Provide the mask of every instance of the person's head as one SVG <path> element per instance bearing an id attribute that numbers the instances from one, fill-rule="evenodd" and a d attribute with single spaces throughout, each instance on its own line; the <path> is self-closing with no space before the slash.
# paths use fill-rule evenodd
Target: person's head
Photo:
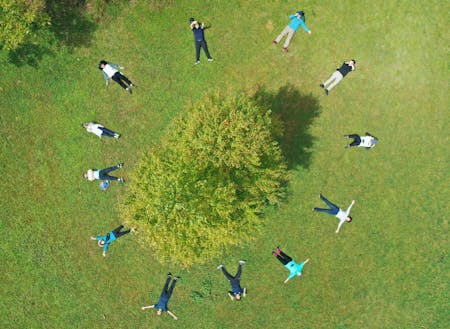
<path id="1" fill-rule="evenodd" d="M 89 123 L 82 123 L 82 126 L 83 128 L 87 128 L 89 125 Z"/>
<path id="2" fill-rule="evenodd" d="M 241 300 L 241 294 L 236 294 L 235 297 L 236 300 L 239 301 Z"/>
<path id="3" fill-rule="evenodd" d="M 295 14 L 299 17 L 304 17 L 304 12 L 303 11 L 299 11 Z"/>
<path id="4" fill-rule="evenodd" d="M 103 240 L 98 240 L 98 245 L 99 247 L 103 247 L 105 245 L 105 241 Z"/>
<path id="5" fill-rule="evenodd" d="M 193 17 L 192 16 L 189 20 L 189 22 L 191 25 L 194 21 L 195 23 L 195 18 Z"/>
<path id="6" fill-rule="evenodd" d="M 160 309 L 157 310 L 157 315 L 161 315 L 162 314 L 162 310 Z"/>
<path id="7" fill-rule="evenodd" d="M 346 219 L 346 222 L 350 223 L 352 221 L 352 217 L 350 216 L 349 215 Z"/>
<path id="8" fill-rule="evenodd" d="M 99 68 L 101 70 L 108 64 L 107 61 L 103 60 L 102 59 L 99 63 L 98 69 Z"/>
<path id="9" fill-rule="evenodd" d="M 86 172 L 87 173 L 83 173 L 82 177 L 87 179 L 88 177 L 88 173 Z"/>
<path id="10" fill-rule="evenodd" d="M 349 62 L 353 63 L 354 67 L 356 65 L 356 61 L 357 60 L 353 59 Z"/>

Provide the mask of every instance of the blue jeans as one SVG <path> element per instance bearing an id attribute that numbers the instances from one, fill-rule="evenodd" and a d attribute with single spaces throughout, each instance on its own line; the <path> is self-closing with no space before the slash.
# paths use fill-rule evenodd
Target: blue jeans
<path id="1" fill-rule="evenodd" d="M 332 203 L 327 199 L 324 196 L 320 195 L 320 197 L 330 208 L 331 209 L 318 208 L 314 208 L 315 211 L 322 212 L 336 216 L 339 211 L 339 207 Z"/>
<path id="2" fill-rule="evenodd" d="M 100 180 L 113 180 L 117 181 L 120 179 L 117 177 L 109 175 L 109 173 L 120 168 L 119 166 L 113 166 L 115 167 L 111 167 L 104 169 L 100 170 L 99 172 L 99 176 Z"/>

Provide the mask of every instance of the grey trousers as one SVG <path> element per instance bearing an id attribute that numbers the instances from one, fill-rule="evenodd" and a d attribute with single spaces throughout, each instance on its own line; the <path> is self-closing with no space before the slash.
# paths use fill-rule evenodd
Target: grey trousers
<path id="1" fill-rule="evenodd" d="M 288 26 L 286 26 L 283 30 L 277 37 L 275 40 L 278 44 L 284 36 L 287 35 L 287 37 L 283 46 L 284 48 L 288 48 L 289 45 L 295 33 L 295 31 L 291 28 Z"/>
<path id="2" fill-rule="evenodd" d="M 343 78 L 342 74 L 338 71 L 335 71 L 327 81 L 323 83 L 325 87 L 328 91 L 332 90 Z M 329 85 L 328 87 L 326 86 Z"/>

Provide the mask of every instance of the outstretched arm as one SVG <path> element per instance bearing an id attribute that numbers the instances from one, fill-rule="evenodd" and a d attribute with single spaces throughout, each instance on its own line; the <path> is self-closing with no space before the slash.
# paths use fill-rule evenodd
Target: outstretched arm
<path id="1" fill-rule="evenodd" d="M 246 297 L 246 289 L 244 286 L 243 291 L 243 297 Z"/>
<path id="2" fill-rule="evenodd" d="M 230 293 L 228 293 L 228 297 L 229 296 L 231 300 L 234 300 L 234 298 L 232 294 Z"/>
<path id="3" fill-rule="evenodd" d="M 347 217 L 348 216 L 352 207 L 355 203 L 355 200 L 352 200 L 352 202 L 348 208 L 346 212 L 347 213 Z"/>
<path id="4" fill-rule="evenodd" d="M 290 276 L 283 282 L 286 283 L 289 281 L 291 277 Z"/>
<path id="5" fill-rule="evenodd" d="M 150 309 L 155 307 L 155 305 L 148 305 L 150 306 L 145 306 L 141 307 L 141 311 L 142 310 Z"/>
<path id="6" fill-rule="evenodd" d="M 346 220 L 341 220 L 338 225 L 337 230 L 336 229 L 335 233 L 338 233 L 341 227 L 345 221 Z"/>
<path id="7" fill-rule="evenodd" d="M 177 316 L 169 310 L 167 310 L 167 313 L 171 316 L 176 320 L 178 320 Z"/>

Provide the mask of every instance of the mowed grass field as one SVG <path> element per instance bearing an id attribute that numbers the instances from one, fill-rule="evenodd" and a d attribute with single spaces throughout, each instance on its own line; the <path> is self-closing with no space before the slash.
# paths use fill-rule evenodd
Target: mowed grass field
<path id="1" fill-rule="evenodd" d="M 295 3 L 291 1 L 179 1 L 156 10 L 147 1 L 134 1 L 120 11 L 111 10 L 111 18 L 98 25 L 89 45 L 69 51 L 56 45 L 33 66 L 11 64 L 6 54 L 1 52 L 0 113 L 1 177 L 0 264 L 0 328 L 347 328 L 447 328 L 449 324 L 449 187 L 448 4 L 440 1 L 328 1 Z M 217 90 L 226 93 L 262 91 L 278 114 L 287 118 L 285 148 L 293 175 L 286 202 L 277 209 L 268 209 L 264 234 L 204 266 L 182 269 L 175 264 L 161 266 L 149 250 L 138 244 L 136 236 L 129 235 L 112 244 L 106 259 L 90 236 L 103 234 L 122 223 L 117 209 L 128 187 L 114 184 L 106 194 L 96 184 L 80 178 L 84 170 L 126 162 L 119 172 L 126 180 L 144 151 L 157 144 L 171 119 L 208 92 Z M 270 43 L 288 22 L 287 16 L 302 8 L 306 13 L 306 23 L 313 32 L 312 36 L 298 30 L 287 54 Z M 139 310 L 141 306 L 156 303 L 168 271 L 182 276 L 168 305 L 180 320 Z M 238 259 L 247 259 L 241 283 L 249 289 L 244 302 L 231 302 L 227 296 L 228 283 L 216 267 L 220 262 L 234 272 Z M 214 62 L 209 64 L 202 53 L 201 64 L 194 67 L 194 45 L 187 21 L 191 15 L 212 25 L 205 33 Z M 97 65 L 100 58 L 125 66 L 124 73 L 139 86 L 131 96 L 113 82 L 107 89 Z M 312 212 L 313 206 L 321 206 L 320 192 L 344 208 L 355 198 L 352 223 L 344 225 L 336 236 L 336 218 Z M 282 284 L 288 273 L 270 253 L 278 244 L 298 261 L 310 258 L 302 278 Z M 343 61 L 356 58 L 358 67 L 326 97 L 319 86 Z M 344 149 L 344 134 L 367 132 L 379 137 L 380 143 L 372 150 Z M 79 126 L 86 121 L 96 121 L 123 134 L 121 140 L 102 139 L 87 133 Z M 208 295 L 202 299 L 192 298 L 194 290 Z"/>

